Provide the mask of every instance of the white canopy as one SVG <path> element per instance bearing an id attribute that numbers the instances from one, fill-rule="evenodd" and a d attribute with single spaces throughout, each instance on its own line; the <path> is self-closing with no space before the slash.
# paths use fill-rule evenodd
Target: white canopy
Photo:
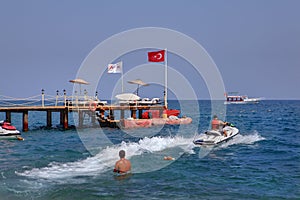
<path id="1" fill-rule="evenodd" d="M 119 94 L 115 96 L 118 100 L 129 101 L 140 100 L 140 97 L 134 94 L 130 93 L 122 93 L 124 94 Z"/>

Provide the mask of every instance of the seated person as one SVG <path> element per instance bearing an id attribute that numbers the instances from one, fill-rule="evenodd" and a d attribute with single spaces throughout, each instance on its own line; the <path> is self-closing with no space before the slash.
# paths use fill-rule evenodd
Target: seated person
<path id="1" fill-rule="evenodd" d="M 213 119 L 211 123 L 212 130 L 221 131 L 221 127 L 222 129 L 224 125 L 225 126 L 227 123 L 222 121 L 218 119 L 217 115 L 215 115 L 214 114 Z M 224 132 L 225 136 L 227 136 L 226 133 L 225 134 Z"/>

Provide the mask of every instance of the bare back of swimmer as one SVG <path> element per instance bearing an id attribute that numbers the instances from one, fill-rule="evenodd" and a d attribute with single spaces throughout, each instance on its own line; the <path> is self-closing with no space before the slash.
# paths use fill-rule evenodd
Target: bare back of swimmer
<path id="1" fill-rule="evenodd" d="M 125 152 L 124 150 L 120 150 L 119 152 L 120 160 L 117 161 L 115 165 L 114 172 L 121 173 L 129 173 L 131 170 L 131 162 L 127 159 L 125 157 Z"/>

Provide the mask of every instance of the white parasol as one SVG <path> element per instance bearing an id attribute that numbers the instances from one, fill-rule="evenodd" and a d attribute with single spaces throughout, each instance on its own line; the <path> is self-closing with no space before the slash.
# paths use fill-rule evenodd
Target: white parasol
<path id="1" fill-rule="evenodd" d="M 75 79 L 68 81 L 75 84 L 79 84 L 80 88 L 80 95 L 81 93 L 81 86 L 82 84 L 86 85 L 90 84 L 88 82 L 82 79 L 78 78 L 76 79 Z"/>
<path id="2" fill-rule="evenodd" d="M 136 92 L 137 96 L 138 94 L 139 87 L 140 85 L 143 86 L 147 86 L 150 84 L 143 82 L 141 79 L 138 79 L 134 80 L 128 81 L 128 83 L 133 84 L 137 84 L 138 86 Z"/>

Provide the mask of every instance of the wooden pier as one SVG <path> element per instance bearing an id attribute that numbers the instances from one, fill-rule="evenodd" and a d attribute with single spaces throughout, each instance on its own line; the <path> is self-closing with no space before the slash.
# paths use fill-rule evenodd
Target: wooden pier
<path id="1" fill-rule="evenodd" d="M 136 119 L 138 114 L 139 118 L 142 118 L 143 111 L 152 109 L 159 110 L 161 116 L 165 107 L 159 104 L 149 105 L 133 103 L 121 103 L 108 105 L 106 101 L 100 101 L 98 98 L 98 92 L 95 93 L 95 96 L 88 96 L 86 91 L 84 91 L 84 96 L 79 96 L 75 90 L 75 96 L 67 96 L 66 90 L 63 90 L 63 95 L 59 95 L 58 89 L 55 96 L 46 95 L 43 88 L 40 95 L 36 95 L 32 97 L 22 99 L 18 99 L 1 95 L 0 96 L 0 112 L 5 112 L 5 120 L 11 123 L 12 120 L 11 113 L 22 113 L 22 120 L 23 126 L 22 130 L 25 132 L 28 131 L 28 118 L 29 112 L 46 112 L 46 127 L 52 127 L 52 112 L 60 112 L 60 125 L 62 125 L 64 129 L 68 129 L 69 125 L 69 112 L 78 112 L 78 127 L 83 127 L 85 113 L 89 115 L 93 124 L 96 122 L 96 117 L 100 118 L 105 118 L 105 111 L 108 111 L 109 122 L 115 123 L 115 113 L 114 111 L 120 111 L 119 119 L 121 120 L 125 118 L 125 112 L 126 110 L 131 112 L 131 118 Z M 22 103 L 16 103 L 16 101 L 20 101 Z"/>
<path id="2" fill-rule="evenodd" d="M 28 115 L 29 111 L 43 111 L 47 113 L 47 126 L 50 127 L 52 126 L 52 112 L 60 112 L 60 125 L 61 123 L 66 130 L 68 127 L 68 111 L 67 107 L 63 106 L 25 106 L 23 107 L 0 107 L 0 112 L 4 112 L 6 113 L 6 117 L 5 120 L 9 122 L 11 122 L 11 113 L 22 113 L 23 127 L 23 131 L 28 131 Z"/>
<path id="3" fill-rule="evenodd" d="M 47 127 L 52 127 L 52 112 L 60 112 L 60 123 L 64 129 L 68 129 L 69 123 L 69 118 L 68 116 L 69 112 L 78 112 L 78 125 L 79 127 L 83 126 L 83 113 L 89 113 L 94 122 L 96 116 L 95 112 L 99 112 L 101 117 L 102 114 L 103 116 L 105 111 L 109 111 L 110 115 L 114 115 L 114 111 L 119 110 L 120 112 L 120 119 L 124 119 L 124 112 L 127 110 L 131 111 L 131 117 L 136 119 L 138 113 L 139 118 L 141 118 L 143 110 L 155 109 L 163 112 L 164 106 L 160 105 L 95 105 L 91 105 L 90 103 L 86 104 L 73 106 L 73 104 L 69 105 L 61 106 L 44 106 L 46 105 L 38 106 L 26 106 L 4 107 L 0 107 L 0 112 L 5 112 L 6 116 L 5 120 L 11 123 L 11 113 L 22 113 L 23 129 L 24 132 L 28 131 L 28 116 L 30 111 L 37 111 L 46 112 Z"/>

